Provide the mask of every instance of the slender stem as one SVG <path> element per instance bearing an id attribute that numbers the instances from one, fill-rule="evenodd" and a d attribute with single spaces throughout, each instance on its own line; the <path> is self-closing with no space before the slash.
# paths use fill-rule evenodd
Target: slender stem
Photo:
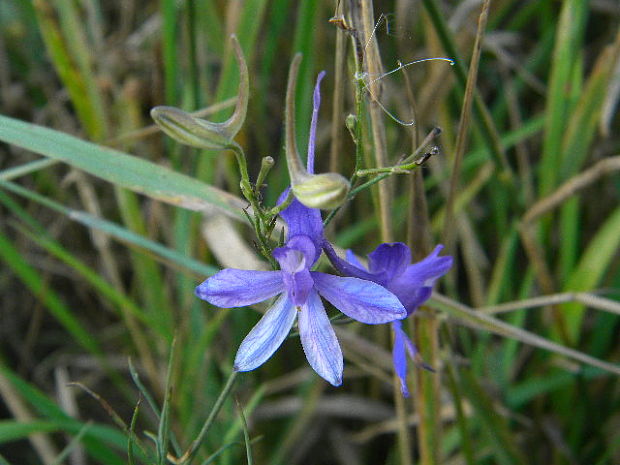
<path id="1" fill-rule="evenodd" d="M 358 171 L 362 165 L 363 155 L 362 126 L 363 96 L 364 82 L 359 77 L 356 81 L 355 103 L 356 109 L 355 138 L 354 142 L 356 147 L 355 160 L 355 168 L 351 180 L 351 185 L 354 184 L 358 176 Z M 356 58 L 356 75 L 361 76 L 363 71 L 362 68 L 362 64 L 357 57 L 357 54 L 353 54 Z"/>
<path id="2" fill-rule="evenodd" d="M 241 181 L 241 186 L 242 192 L 248 201 L 254 206 L 253 204 L 255 201 L 254 196 L 250 194 L 252 190 L 247 167 L 247 163 L 245 155 L 243 150 L 241 146 L 234 142 L 232 142 L 227 148 L 231 150 L 235 155 L 239 168 L 242 180 Z"/>
<path id="3" fill-rule="evenodd" d="M 344 204 L 350 201 L 360 192 L 385 179 L 393 173 L 383 173 L 372 179 L 362 184 L 355 188 L 350 191 Z M 323 222 L 323 226 L 326 227 L 332 220 L 336 214 L 342 207 L 342 206 L 331 211 Z"/>
<path id="4" fill-rule="evenodd" d="M 412 163 L 392 166 L 379 168 L 374 168 L 362 170 L 358 170 L 356 173 L 358 177 L 368 176 L 372 175 L 385 173 L 390 174 L 409 174 L 415 169 L 421 165 L 418 163 L 414 162 Z"/>
<path id="5" fill-rule="evenodd" d="M 291 204 L 294 198 L 294 193 L 293 195 L 292 189 L 290 189 L 285 199 L 281 204 L 274 207 L 269 211 L 269 214 L 273 216 L 277 215 Z"/>
<path id="6" fill-rule="evenodd" d="M 236 379 L 238 372 L 233 370 L 228 379 L 216 402 L 197 437 L 192 443 L 187 451 L 183 455 L 179 461 L 179 465 L 189 464 L 198 450 L 221 408 L 224 402 L 230 393 Z"/>

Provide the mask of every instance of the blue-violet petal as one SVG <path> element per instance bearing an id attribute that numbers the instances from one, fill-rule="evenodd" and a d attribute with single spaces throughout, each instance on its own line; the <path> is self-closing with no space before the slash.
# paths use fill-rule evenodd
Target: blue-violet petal
<path id="1" fill-rule="evenodd" d="M 395 295 L 383 287 L 375 283 L 352 277 L 342 277 L 316 272 L 311 272 L 315 287 L 322 296 L 343 313 L 352 318 L 366 324 L 381 324 L 406 317 L 406 310 Z"/>
<path id="2" fill-rule="evenodd" d="M 384 271 L 387 273 L 386 279 L 390 280 L 395 276 L 402 274 L 410 264 L 411 260 L 411 252 L 408 246 L 401 242 L 385 243 L 378 246 L 373 252 L 368 255 L 369 271 L 374 274 Z"/>
<path id="3" fill-rule="evenodd" d="M 394 369 L 400 380 L 401 386 L 401 391 L 404 397 L 408 397 L 409 395 L 406 378 L 407 374 L 407 362 L 405 342 L 408 338 L 402 329 L 402 324 L 400 320 L 392 322 L 392 328 L 394 332 L 394 343 L 392 352 Z"/>
<path id="4" fill-rule="evenodd" d="M 281 271 L 265 271 L 230 269 L 224 269 L 206 280 L 195 289 L 195 294 L 200 298 L 214 305 L 225 308 L 240 307 L 249 305 L 266 300 L 282 292 L 285 288 Z"/>
<path id="5" fill-rule="evenodd" d="M 280 346 L 287 336 L 295 320 L 297 311 L 284 293 L 272 306 L 248 334 L 242 342 L 235 357 L 234 368 L 237 371 L 249 371 L 258 367 L 267 361 Z"/>
<path id="6" fill-rule="evenodd" d="M 280 215 L 286 223 L 288 228 L 287 238 L 291 238 L 299 235 L 307 236 L 312 242 L 315 248 L 315 255 L 312 262 L 307 264 L 310 268 L 319 258 L 324 240 L 323 233 L 323 227 L 320 210 L 309 208 L 300 203 L 297 199 L 294 199 L 289 206 L 280 213 Z M 286 189 L 280 197 L 278 203 L 280 203 L 285 199 L 289 189 Z"/>
<path id="7" fill-rule="evenodd" d="M 314 290 L 309 296 L 299 315 L 298 325 L 302 344 L 308 362 L 319 375 L 335 386 L 342 384 L 343 362 L 343 356 L 334 331 L 327 316 L 319 295 Z"/>

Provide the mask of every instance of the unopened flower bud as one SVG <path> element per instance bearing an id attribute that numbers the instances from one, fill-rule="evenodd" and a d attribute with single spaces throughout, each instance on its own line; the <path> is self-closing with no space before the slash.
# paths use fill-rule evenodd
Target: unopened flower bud
<path id="1" fill-rule="evenodd" d="M 307 175 L 303 180 L 292 185 L 292 190 L 295 196 L 301 203 L 310 208 L 327 209 L 333 209 L 338 207 L 344 203 L 350 188 L 350 184 L 348 180 L 339 174 L 335 173 L 324 173 L 317 175 Z"/>
<path id="2" fill-rule="evenodd" d="M 151 111 L 151 116 L 157 124 L 167 135 L 184 144 L 199 148 L 218 149 L 227 148 L 234 144 L 233 139 L 241 128 L 245 120 L 249 96 L 249 81 L 247 65 L 238 41 L 235 35 L 231 35 L 231 40 L 239 67 L 240 80 L 235 110 L 229 119 L 220 123 L 216 123 L 197 117 L 177 108 L 164 106 L 155 107 Z"/>
<path id="3" fill-rule="evenodd" d="M 307 172 L 302 163 L 297 148 L 295 136 L 295 109 L 294 100 L 297 77 L 302 55 L 298 54 L 294 58 L 289 73 L 286 99 L 285 118 L 285 150 L 292 191 L 296 198 L 304 205 L 310 208 L 327 209 L 333 209 L 339 207 L 345 201 L 350 188 L 350 182 L 338 173 L 326 173 L 317 175 Z M 309 144 L 312 148 L 308 154 L 309 159 L 314 156 L 313 150 L 315 133 L 314 125 L 311 129 L 311 140 Z M 314 101 L 315 109 L 318 109 L 318 82 Z"/>
<path id="4" fill-rule="evenodd" d="M 355 131 L 355 127 L 357 123 L 357 116 L 353 114 L 349 114 L 345 119 L 345 124 L 348 130 L 352 133 Z"/>

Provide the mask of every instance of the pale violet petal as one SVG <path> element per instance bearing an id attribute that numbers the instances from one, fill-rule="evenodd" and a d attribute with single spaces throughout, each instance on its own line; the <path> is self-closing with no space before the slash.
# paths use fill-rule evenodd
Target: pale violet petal
<path id="1" fill-rule="evenodd" d="M 312 368 L 322 377 L 334 386 L 342 385 L 343 363 L 343 356 L 334 331 L 327 316 L 319 295 L 314 290 L 308 297 L 306 304 L 302 306 L 298 323 L 301 341 L 307 359 Z"/>
<path id="2" fill-rule="evenodd" d="M 312 278 L 319 293 L 340 311 L 350 317 L 366 324 L 381 324 L 404 318 L 406 314 L 406 310 L 396 296 L 383 287 L 373 282 L 351 277 L 341 277 L 312 271 Z"/>
<path id="3" fill-rule="evenodd" d="M 314 284 L 312 277 L 309 270 L 305 269 L 296 273 L 283 273 L 283 278 L 289 298 L 294 305 L 299 306 L 303 305 L 306 301 L 309 293 L 313 290 Z"/>
<path id="4" fill-rule="evenodd" d="M 213 305 L 225 308 L 246 306 L 266 300 L 282 292 L 285 288 L 281 271 L 265 271 L 230 269 L 224 269 L 206 280 L 195 289 L 195 294 L 200 298 L 207 301 Z"/>
<path id="5" fill-rule="evenodd" d="M 267 361 L 281 345 L 286 338 L 295 320 L 297 311 L 295 307 L 288 299 L 286 295 L 282 295 L 266 313 L 242 341 L 235 358 L 234 367 L 235 371 L 250 371 L 258 367 Z"/>
<path id="6" fill-rule="evenodd" d="M 401 384 L 401 391 L 404 397 L 408 397 L 409 393 L 407 385 L 407 372 L 406 343 L 407 337 L 402 328 L 401 321 L 399 320 L 392 323 L 392 328 L 394 332 L 394 342 L 392 354 L 393 356 L 393 363 L 395 372 L 399 379 Z"/>
<path id="7" fill-rule="evenodd" d="M 355 254 L 351 249 L 347 249 L 345 252 L 345 257 L 348 262 L 353 265 L 360 269 L 364 270 L 366 269 Z"/>
<path id="8" fill-rule="evenodd" d="M 316 249 L 313 242 L 308 236 L 302 235 L 298 235 L 289 239 L 283 247 L 275 248 L 272 253 L 274 257 L 280 265 L 281 270 L 292 273 L 299 271 L 304 268 L 309 269 L 316 255 Z"/>
<path id="9" fill-rule="evenodd" d="M 315 255 L 307 267 L 312 266 L 319 258 L 324 240 L 323 231 L 323 225 L 320 210 L 307 207 L 302 204 L 295 198 L 289 206 L 280 213 L 280 215 L 287 225 L 288 229 L 287 236 L 287 240 L 299 235 L 307 236 L 312 242 L 315 248 Z M 288 189 L 283 192 L 278 201 L 279 204 L 284 201 L 288 193 Z"/>
<path id="10" fill-rule="evenodd" d="M 313 110 L 311 120 L 310 132 L 308 145 L 307 158 L 307 170 L 310 174 L 314 174 L 315 145 L 318 114 L 320 106 L 320 83 L 326 73 L 325 71 L 321 71 L 318 75 L 313 95 Z"/>

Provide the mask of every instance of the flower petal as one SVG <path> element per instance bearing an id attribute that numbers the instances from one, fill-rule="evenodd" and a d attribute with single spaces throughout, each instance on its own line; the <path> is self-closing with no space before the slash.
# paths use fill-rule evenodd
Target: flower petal
<path id="1" fill-rule="evenodd" d="M 448 256 L 440 257 L 438 255 L 443 248 L 443 245 L 438 245 L 433 252 L 421 261 L 411 265 L 406 268 L 405 272 L 397 276 L 389 282 L 388 289 L 397 295 L 407 310 L 409 314 L 430 297 L 434 281 L 448 272 L 452 265 L 453 261 L 452 257 Z"/>
<path id="2" fill-rule="evenodd" d="M 404 318 L 406 314 L 406 310 L 396 296 L 386 289 L 378 284 L 368 281 L 352 277 L 340 277 L 317 272 L 311 272 L 317 291 L 338 309 L 346 315 L 363 323 L 372 324 L 380 324 Z"/>
<path id="3" fill-rule="evenodd" d="M 319 257 L 321 253 L 321 248 L 324 241 L 323 232 L 323 226 L 320 209 L 309 208 L 300 203 L 297 199 L 294 199 L 289 206 L 280 213 L 280 215 L 287 225 L 288 229 L 287 238 L 291 238 L 298 235 L 303 235 L 308 236 L 315 246 L 315 255 L 311 263 L 307 263 L 309 267 L 313 265 Z M 278 204 L 284 201 L 290 189 L 286 189 L 280 197 Z"/>
<path id="4" fill-rule="evenodd" d="M 361 263 L 357 257 L 352 251 L 350 248 L 345 251 L 346 255 L 345 256 L 347 261 L 351 264 L 360 269 L 364 270 L 366 269 L 362 263 Z"/>
<path id="5" fill-rule="evenodd" d="M 308 236 L 302 235 L 297 235 L 290 238 L 287 242 L 285 246 L 277 248 L 273 250 L 273 255 L 279 263 L 281 270 L 291 273 L 300 271 L 303 269 L 309 269 L 316 254 L 316 250 L 312 241 Z"/>
<path id="6" fill-rule="evenodd" d="M 299 328 L 302 345 L 308 361 L 312 368 L 322 377 L 334 386 L 342 385 L 343 363 L 343 356 L 334 331 L 327 316 L 319 295 L 314 290 L 309 296 L 299 315 Z"/>
<path id="7" fill-rule="evenodd" d="M 387 273 L 386 277 L 388 281 L 404 272 L 411 261 L 411 252 L 408 246 L 401 242 L 394 243 L 384 243 L 378 246 L 373 252 L 368 255 L 369 263 L 369 272 L 376 273 L 383 271 Z"/>
<path id="8" fill-rule="evenodd" d="M 309 294 L 313 289 L 314 283 L 309 270 L 305 269 L 301 271 L 293 274 L 288 273 L 284 273 L 283 276 L 289 298 L 293 303 L 294 305 L 299 306 L 305 304 Z"/>
<path id="9" fill-rule="evenodd" d="M 313 110 L 312 114 L 307 155 L 307 170 L 310 174 L 314 174 L 314 163 L 315 155 L 314 151 L 315 145 L 317 121 L 320 104 L 320 84 L 326 73 L 325 71 L 321 71 L 318 75 L 313 94 Z"/>
<path id="10" fill-rule="evenodd" d="M 258 367 L 268 360 L 279 347 L 286 338 L 295 320 L 297 311 L 286 295 L 282 295 L 266 313 L 242 341 L 235 358 L 234 367 L 235 371 L 249 371 Z"/>
<path id="11" fill-rule="evenodd" d="M 409 285 L 432 286 L 435 280 L 447 273 L 453 264 L 453 258 L 450 256 L 445 256 L 439 257 L 438 255 L 443 248 L 443 245 L 438 245 L 426 258 L 416 263 L 409 265 L 401 275 L 395 277 L 395 284 L 405 283 L 409 283 Z"/>
<path id="12" fill-rule="evenodd" d="M 401 391 L 404 397 L 409 397 L 409 393 L 406 380 L 407 372 L 407 363 L 405 342 L 408 338 L 402 329 L 402 324 L 400 320 L 392 322 L 392 328 L 394 332 L 394 343 L 392 352 L 394 369 L 397 376 L 399 377 L 401 385 Z"/>
<path id="13" fill-rule="evenodd" d="M 263 301 L 282 292 L 285 288 L 281 271 L 265 271 L 230 269 L 224 269 L 206 280 L 195 289 L 195 294 L 200 298 L 214 305 L 225 308 L 240 307 Z"/>

